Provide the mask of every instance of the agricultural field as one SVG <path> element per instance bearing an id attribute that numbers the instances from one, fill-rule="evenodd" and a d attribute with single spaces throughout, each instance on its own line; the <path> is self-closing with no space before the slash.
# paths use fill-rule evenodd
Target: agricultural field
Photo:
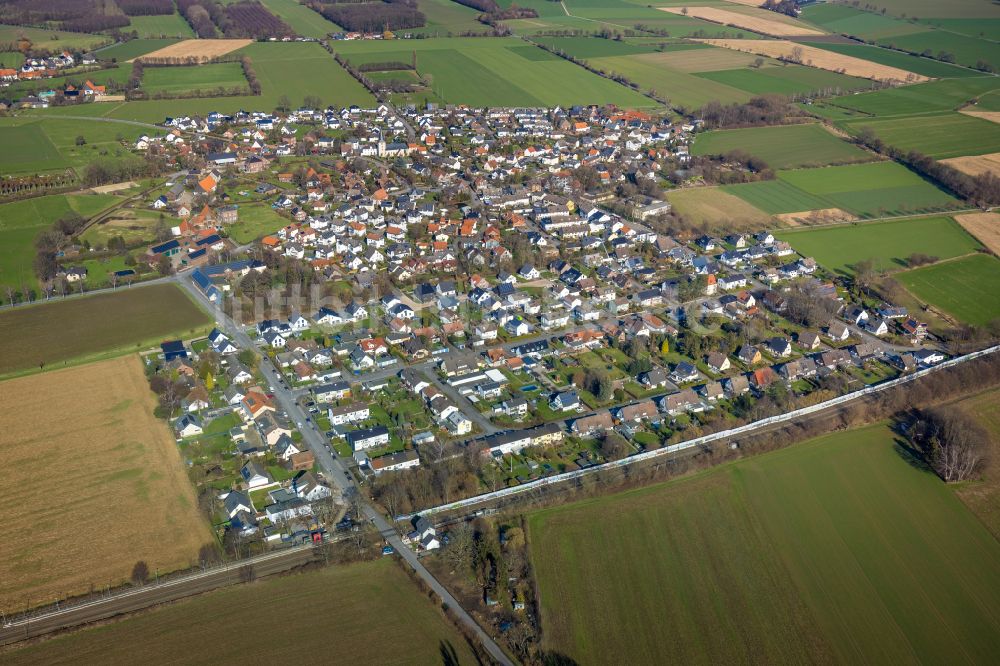
<path id="1" fill-rule="evenodd" d="M 855 77 L 878 80 L 890 80 L 909 83 L 923 81 L 927 78 L 916 73 L 809 46 L 801 43 L 784 40 L 709 39 L 704 41 L 715 46 L 772 58 L 798 61 L 809 66 Z"/>
<path id="2" fill-rule="evenodd" d="M 916 73 L 930 78 L 956 78 L 981 76 L 981 73 L 962 67 L 927 58 L 917 56 L 876 46 L 853 43 L 819 42 L 806 42 L 810 46 L 827 50 Z"/>
<path id="3" fill-rule="evenodd" d="M 167 571 L 187 567 L 197 560 L 199 548 L 213 539 L 206 520 L 199 514 L 194 493 L 168 427 L 154 416 L 155 397 L 148 387 L 140 357 L 134 355 L 2 382 L 0 392 L 5 408 L 0 416 L 0 429 L 4 434 L 0 457 L 7 481 L 0 490 L 3 503 L 19 507 L 7 517 L 8 528 L 18 537 L 4 540 L 0 569 L 4 584 L 0 593 L 0 607 L 7 613 L 24 607 L 44 604 L 110 584 L 126 582 L 136 561 L 145 560 L 151 570 Z M 37 482 L 42 468 L 46 482 Z"/>
<path id="4" fill-rule="evenodd" d="M 985 213 L 968 213 L 955 216 L 955 220 L 969 233 L 982 243 L 985 247 L 995 254 L 1000 255 L 1000 213 L 989 212 Z"/>
<path id="5" fill-rule="evenodd" d="M 875 158 L 872 154 L 836 136 L 818 124 L 801 124 L 731 130 L 718 130 L 698 134 L 692 148 L 692 155 L 724 154 L 730 151 L 739 149 L 766 161 L 771 168 L 780 169 L 869 161 Z"/>
<path id="6" fill-rule="evenodd" d="M 254 40 L 244 39 L 190 39 L 173 43 L 161 49 L 145 54 L 145 57 L 156 58 L 186 58 L 193 57 L 205 60 L 225 55 L 251 44 Z"/>
<path id="7" fill-rule="evenodd" d="M 242 70 L 241 64 L 236 62 L 227 62 L 192 66 L 144 67 L 142 85 L 143 90 L 152 95 L 160 94 L 177 95 L 190 91 L 212 91 L 218 89 L 248 88 L 248 84 Z"/>
<path id="8" fill-rule="evenodd" d="M 322 39 L 326 38 L 329 34 L 342 31 L 340 26 L 330 21 L 318 13 L 295 0 L 262 0 L 262 4 L 274 14 L 295 30 L 300 36 Z"/>
<path id="9" fill-rule="evenodd" d="M 742 103 L 754 96 L 749 92 L 693 74 L 667 68 L 658 63 L 657 58 L 660 54 L 638 54 L 640 55 L 601 57 L 588 59 L 588 64 L 604 72 L 620 74 L 639 85 L 642 90 L 652 90 L 664 97 L 673 105 L 693 109 L 699 108 L 711 101 L 719 101 L 723 103 Z"/>
<path id="10" fill-rule="evenodd" d="M 840 94 L 854 90 L 868 90 L 872 83 L 865 79 L 825 70 L 801 65 L 789 64 L 755 69 L 732 69 L 701 72 L 700 77 L 746 91 L 755 95 L 772 93 L 791 96 L 800 95 L 823 95 Z"/>
<path id="11" fill-rule="evenodd" d="M 938 0 L 866 0 L 866 4 L 880 11 L 884 9 L 890 16 L 916 16 L 928 18 L 947 17 L 960 17 L 965 20 L 990 18 L 996 16 L 996 9 L 991 2 L 980 0 L 950 0 L 946 3 L 942 3 Z"/>
<path id="12" fill-rule="evenodd" d="M 172 338 L 192 338 L 211 329 L 211 319 L 174 283 L 117 289 L 117 291 L 24 306 L 0 312 L 0 331 L 18 353 L 0 356 L 0 377 L 40 370 L 47 370 L 146 349 Z"/>
<path id="13" fill-rule="evenodd" d="M 780 14 L 754 8 L 748 8 L 744 11 L 737 7 L 665 7 L 660 10 L 668 12 L 744 29 L 774 37 L 822 35 L 823 31 L 812 28 L 800 22 Z"/>
<path id="14" fill-rule="evenodd" d="M 976 325 L 985 325 L 1000 317 L 1000 259 L 988 254 L 977 254 L 955 260 L 900 273 L 897 278 L 917 299 L 949 315 L 958 321 Z"/>
<path id="15" fill-rule="evenodd" d="M 35 253 L 34 238 L 58 219 L 70 213 L 75 213 L 88 218 L 119 202 L 120 196 L 90 194 L 86 195 L 48 195 L 0 205 L 0 286 L 26 287 L 31 288 L 38 284 L 32 267 Z"/>
<path id="16" fill-rule="evenodd" d="M 885 424 L 821 437 L 787 449 L 705 472 L 695 477 L 535 512 L 528 516 L 530 552 L 540 598 L 543 648 L 583 663 L 740 663 L 953 661 L 957 653 L 970 663 L 987 663 L 1000 645 L 1000 544 L 945 484 L 897 454 L 893 433 Z"/>
<path id="17" fill-rule="evenodd" d="M 938 159 L 1000 152 L 1000 124 L 961 113 L 949 112 L 899 117 L 849 120 L 842 123 L 845 128 L 855 133 L 866 127 L 871 128 L 879 138 L 889 144 L 905 151 L 916 150 Z"/>
<path id="18" fill-rule="evenodd" d="M 267 626 L 280 616 L 281 631 L 271 632 L 266 640 L 254 641 L 253 656 L 262 661 L 280 661 L 294 652 L 329 654 L 332 649 L 343 663 L 376 663 L 381 664 L 430 663 L 476 664 L 476 660 L 462 636 L 389 557 L 373 562 L 330 567 L 222 589 L 103 626 L 84 630 L 5 654 L 5 663 L 12 665 L 45 663 L 53 666 L 95 660 L 110 666 L 148 660 L 151 653 L 157 655 L 157 660 L 177 664 L 245 662 L 248 650 L 244 635 L 232 629 L 238 626 Z M 388 629 L 386 618 L 405 618 Z"/>
<path id="19" fill-rule="evenodd" d="M 658 103 L 626 87 L 598 76 L 565 60 L 513 38 L 483 39 L 468 38 L 440 39 L 413 40 L 405 45 L 393 40 L 342 43 L 335 45 L 339 53 L 353 63 L 394 60 L 409 62 L 415 51 L 418 73 L 432 78 L 432 90 L 436 97 L 451 103 L 464 103 L 476 106 L 505 106 L 532 105 L 545 106 L 599 103 L 614 103 L 624 107 L 652 107 Z"/>
<path id="20" fill-rule="evenodd" d="M 873 41 L 882 46 L 899 49 L 918 54 L 926 53 L 940 59 L 943 54 L 948 54 L 959 64 L 972 67 L 982 60 L 996 65 L 1000 64 L 1000 46 L 992 39 L 980 39 L 966 28 L 973 22 L 964 22 L 966 26 L 965 33 L 937 27 L 928 24 L 860 10 L 845 5 L 828 3 L 805 8 L 802 15 L 803 19 L 832 32 L 850 35 L 859 39 Z M 911 13 L 910 16 L 927 16 L 923 14 Z"/>
<path id="21" fill-rule="evenodd" d="M 481 32 L 486 29 L 485 25 L 476 20 L 480 12 L 472 8 L 464 6 L 450 0 L 420 0 L 418 4 L 419 10 L 426 16 L 426 26 L 404 31 L 413 34 L 420 34 L 431 36 L 445 37 L 451 34 L 456 35 L 466 31 Z"/>
<path id="22" fill-rule="evenodd" d="M 157 51 L 178 42 L 176 39 L 141 38 L 118 44 L 101 50 L 94 55 L 101 61 L 107 61 L 114 60 L 118 62 L 124 62 Z M 134 20 L 140 17 L 133 17 Z"/>
<path id="23" fill-rule="evenodd" d="M 26 38 L 31 43 L 31 47 L 39 50 L 58 51 L 65 49 L 72 49 L 89 50 L 114 41 L 110 36 L 71 32 L 10 25 L 0 25 L 0 43 L 13 43 Z"/>
<path id="24" fill-rule="evenodd" d="M 825 207 L 835 207 L 850 211 L 861 217 L 870 217 L 931 212 L 954 209 L 960 205 L 959 201 L 930 182 L 896 163 L 883 161 L 861 164 L 779 172 L 778 178 L 806 193 L 820 198 L 830 203 Z"/>
<path id="25" fill-rule="evenodd" d="M 186 39 L 196 37 L 187 21 L 177 13 L 164 15 L 136 16 L 130 17 L 130 28 L 138 32 L 140 38 L 156 38 L 165 37 Z"/>
<path id="26" fill-rule="evenodd" d="M 963 106 L 970 100 L 986 95 L 990 92 L 1000 90 L 1000 77 L 992 77 L 977 76 L 968 78 L 940 80 L 921 84 L 899 87 L 861 94 L 830 99 L 831 104 L 873 116 L 896 116 L 927 113 L 934 111 L 950 111 Z"/>
<path id="27" fill-rule="evenodd" d="M 779 231 L 775 236 L 788 242 L 799 252 L 806 256 L 811 256 L 826 268 L 841 274 L 851 274 L 856 263 L 871 259 L 878 270 L 897 271 L 907 267 L 907 257 L 915 253 L 935 256 L 942 260 L 967 255 L 981 249 L 982 245 L 951 218 L 939 216 L 864 223 L 812 229 Z"/>
<path id="28" fill-rule="evenodd" d="M 834 207 L 832 203 L 822 198 L 806 192 L 779 178 L 774 180 L 723 186 L 722 190 L 741 199 L 767 213 L 773 215 L 778 215 L 826 209 Z"/>
<path id="29" fill-rule="evenodd" d="M 673 206 L 673 210 L 698 224 L 713 228 L 738 229 L 761 229 L 771 220 L 768 214 L 739 197 L 729 194 L 724 188 L 708 187 L 694 187 L 675 190 L 668 192 L 667 199 Z"/>

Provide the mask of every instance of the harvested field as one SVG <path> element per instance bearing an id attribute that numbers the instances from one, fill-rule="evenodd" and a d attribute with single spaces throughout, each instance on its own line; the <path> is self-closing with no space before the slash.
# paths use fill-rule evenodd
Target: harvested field
<path id="1" fill-rule="evenodd" d="M 858 218 L 852 214 L 839 208 L 828 208 L 823 209 L 780 214 L 774 215 L 778 220 L 789 226 L 805 226 L 846 222 L 857 220 Z"/>
<path id="2" fill-rule="evenodd" d="M 201 60 L 207 60 L 224 55 L 253 43 L 252 39 L 191 39 L 175 43 L 143 55 L 137 59 L 154 58 L 182 58 L 195 57 Z"/>
<path id="3" fill-rule="evenodd" d="M 995 175 L 1000 175 L 1000 153 L 991 153 L 983 155 L 958 157 L 940 160 L 940 161 L 953 167 L 958 170 L 971 176 L 976 176 L 985 173 L 992 173 Z"/>
<path id="4" fill-rule="evenodd" d="M 163 572 L 187 566 L 197 558 L 199 548 L 213 539 L 206 521 L 199 515 L 194 493 L 168 427 L 153 416 L 155 397 L 148 387 L 140 359 L 135 355 L 0 383 L 0 400 L 5 407 L 0 414 L 0 464 L 7 480 L 0 488 L 0 499 L 7 507 L 6 536 L 0 546 L 0 609 L 7 612 L 39 605 L 129 579 L 133 565 L 140 560 Z"/>
<path id="5" fill-rule="evenodd" d="M 810 35 L 824 35 L 821 31 L 792 23 L 713 7 L 659 7 L 660 10 L 674 14 L 683 15 L 708 21 L 745 29 L 762 34 L 780 37 Z"/>
<path id="6" fill-rule="evenodd" d="M 928 81 L 928 77 L 901 69 L 785 40 L 712 39 L 700 40 L 712 45 L 774 58 L 794 59 L 798 55 L 802 64 L 831 71 L 840 72 L 850 76 L 879 80 L 891 80 L 901 82 L 912 83 Z"/>
<path id="7" fill-rule="evenodd" d="M 763 228 L 770 220 L 770 216 L 766 213 L 740 198 L 716 187 L 699 187 L 676 190 L 668 193 L 667 198 L 677 212 L 689 218 L 697 224 L 706 224 L 710 226 L 720 226 L 725 225 L 729 228 L 745 230 Z"/>
<path id="8" fill-rule="evenodd" d="M 955 220 L 968 232 L 978 240 L 994 254 L 1000 255 L 1000 213 L 970 213 L 954 216 Z"/>
<path id="9" fill-rule="evenodd" d="M 980 111 L 968 109 L 961 109 L 959 112 L 965 115 L 982 119 L 992 122 L 1000 124 L 1000 111 Z"/>

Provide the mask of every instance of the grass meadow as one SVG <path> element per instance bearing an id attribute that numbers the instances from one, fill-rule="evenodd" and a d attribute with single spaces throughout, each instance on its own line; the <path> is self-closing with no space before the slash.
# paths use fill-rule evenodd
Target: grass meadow
<path id="1" fill-rule="evenodd" d="M 935 111 L 951 111 L 963 105 L 972 99 L 1000 89 L 1000 77 L 990 76 L 978 76 L 966 78 L 941 80 L 893 88 L 867 93 L 833 98 L 829 103 L 873 116 L 894 116 L 920 114 Z"/>
<path id="2" fill-rule="evenodd" d="M 238 62 L 227 62 L 189 66 L 174 66 L 162 67 L 148 66 L 143 69 L 142 88 L 149 93 L 183 94 L 189 91 L 212 91 L 218 88 L 248 88 L 248 83 Z"/>
<path id="3" fill-rule="evenodd" d="M 784 125 L 744 129 L 712 131 L 698 134 L 694 143 L 692 152 L 696 155 L 722 154 L 738 149 L 747 152 L 767 162 L 772 168 L 783 169 L 867 161 L 874 159 L 873 155 L 834 135 L 818 124 Z"/>
<path id="4" fill-rule="evenodd" d="M 140 560 L 163 572 L 186 567 L 197 561 L 199 547 L 214 540 L 206 520 L 199 514 L 194 492 L 169 429 L 164 422 L 154 417 L 155 395 L 149 390 L 140 358 L 134 355 L 0 382 L 0 397 L 5 407 L 0 414 L 0 459 L 7 481 L 0 489 L 0 500 L 17 508 L 6 520 L 12 536 L 4 540 L 0 562 L 0 608 L 7 612 L 43 604 L 129 579 L 133 565 Z M 72 323 L 65 321 L 63 330 L 72 330 Z M 38 482 L 42 465 L 45 483 Z"/>
<path id="5" fill-rule="evenodd" d="M 130 17 L 130 25 L 128 29 L 137 31 L 140 38 L 174 37 L 187 39 L 196 37 L 187 21 L 177 13 L 164 15 L 136 16 Z"/>
<path id="6" fill-rule="evenodd" d="M 241 244 L 249 243 L 267 234 L 275 232 L 288 224 L 289 220 L 281 216 L 269 206 L 264 204 L 245 204 L 239 206 L 239 221 L 227 227 L 227 231 L 232 239 Z"/>
<path id="7" fill-rule="evenodd" d="M 915 252 L 944 259 L 949 259 L 969 254 L 981 249 L 982 245 L 950 217 L 940 216 L 832 226 L 823 228 L 780 231 L 776 236 L 789 242 L 798 252 L 814 258 L 824 267 L 842 274 L 851 274 L 854 264 L 871 259 L 879 270 L 896 271 L 907 267 L 906 258 Z"/>
<path id="8" fill-rule="evenodd" d="M 1000 317 L 1000 259 L 988 254 L 978 254 L 901 273 L 896 277 L 916 298 L 944 312 L 959 321 L 975 325 L 984 325 Z"/>
<path id="9" fill-rule="evenodd" d="M 34 238 L 59 218 L 71 213 L 76 213 L 84 217 L 90 217 L 120 201 L 120 196 L 90 194 L 86 195 L 48 195 L 0 205 L 0 286 L 32 287 L 38 284 L 32 267 L 35 253 Z"/>
<path id="10" fill-rule="evenodd" d="M 261 0 L 263 4 L 275 15 L 279 17 L 301 36 L 322 39 L 326 38 L 329 34 L 341 31 L 341 27 L 330 21 L 312 9 L 294 0 Z"/>
<path id="11" fill-rule="evenodd" d="M 585 664 L 618 663 L 740 663 L 869 662 L 987 663 L 1000 647 L 1000 544 L 938 478 L 900 457 L 890 428 L 878 425 L 825 436 L 784 450 L 711 470 L 695 477 L 535 512 L 528 517 L 530 551 L 539 591 L 544 648 Z"/>
<path id="12" fill-rule="evenodd" d="M 245 633 L 233 628 L 274 626 L 280 617 L 280 631 L 269 631 L 266 639 L 252 642 L 253 661 L 270 662 L 285 660 L 290 653 L 326 654 L 339 663 L 400 664 L 477 663 L 461 635 L 426 596 L 421 593 L 389 557 L 374 562 L 331 567 L 229 587 L 130 617 L 118 622 L 69 634 L 3 655 L 10 666 L 43 663 L 53 665 L 92 662 L 115 665 L 148 661 L 153 654 L 157 662 L 180 664 L 245 662 L 248 648 Z"/>
<path id="13" fill-rule="evenodd" d="M 42 51 L 59 51 L 63 49 L 80 50 L 89 50 L 104 44 L 109 44 L 114 41 L 110 36 L 27 27 L 12 25 L 0 25 L 0 43 L 12 43 L 24 38 L 28 39 L 31 43 L 32 48 Z"/>
<path id="14" fill-rule="evenodd" d="M 119 289 L 115 291 L 24 306 L 0 312 L 0 331 L 14 352 L 0 357 L 0 377 L 60 367 L 146 349 L 172 338 L 190 338 L 211 329 L 211 319 L 178 287 L 170 283 Z"/>

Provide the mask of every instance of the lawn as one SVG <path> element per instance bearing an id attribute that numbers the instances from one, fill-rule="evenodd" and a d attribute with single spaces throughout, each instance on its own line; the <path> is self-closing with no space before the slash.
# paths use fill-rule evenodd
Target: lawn
<path id="1" fill-rule="evenodd" d="M 240 63 L 228 62 L 226 63 L 205 64 L 192 66 L 145 67 L 142 79 L 142 89 L 151 94 L 163 94 L 176 95 L 191 91 L 210 91 L 220 88 L 249 88 Z"/>
<path id="2" fill-rule="evenodd" d="M 815 258 L 824 267 L 843 274 L 851 274 L 853 265 L 871 258 L 879 270 L 896 271 L 906 267 L 906 258 L 916 252 L 945 259 L 949 259 L 974 252 L 983 246 L 951 218 L 941 216 L 854 224 L 812 229 L 780 231 L 774 235 L 788 242 L 801 254 Z"/>
<path id="3" fill-rule="evenodd" d="M 624 107 L 644 107 L 657 106 L 655 102 L 632 90 L 595 74 L 535 47 L 524 48 L 526 43 L 515 38 L 480 39 L 470 38 L 440 39 L 412 40 L 404 45 L 395 40 L 346 42 L 335 45 L 338 52 L 353 62 L 400 60 L 408 62 L 415 51 L 417 59 L 417 71 L 433 78 L 431 89 L 438 97 L 450 103 L 464 103 L 476 106 L 517 106 L 524 105 L 547 106 L 575 104 L 617 104 Z"/>
<path id="4" fill-rule="evenodd" d="M 990 662 L 1000 645 L 1000 545 L 945 485 L 932 475 L 907 463 L 894 449 L 894 434 L 883 425 L 826 436 L 768 455 L 711 470 L 696 477 L 536 512 L 528 518 L 530 551 L 540 596 L 543 648 L 582 663 L 793 663 Z"/>
<path id="5" fill-rule="evenodd" d="M 454 651 L 452 663 L 473 664 L 476 660 L 461 635 L 388 557 L 374 562 L 331 567 L 227 588 L 155 609 L 106 626 L 88 629 L 5 654 L 8 665 L 42 663 L 53 665 L 88 662 L 117 665 L 148 661 L 153 654 L 156 661 L 175 664 L 246 662 L 248 646 L 243 633 L 233 627 L 270 627 L 280 617 L 280 630 L 268 632 L 267 639 L 253 642 L 253 662 L 277 662 L 294 653 L 335 655 L 336 662 L 381 664 L 442 663 L 443 655 Z"/>
<path id="6" fill-rule="evenodd" d="M 20 307 L 0 313 L 0 330 L 10 349 L 18 351 L 0 356 L 0 377 L 38 369 L 43 362 L 45 370 L 149 348 L 165 340 L 178 337 L 189 338 L 209 330 L 211 320 L 180 288 L 172 284 L 159 284 L 145 287 L 136 286 L 112 292 Z"/>
<path id="7" fill-rule="evenodd" d="M 0 500 L 18 509 L 8 513 L 7 528 L 19 538 L 5 540 L 0 565 L 0 608 L 6 612 L 47 603 L 97 587 L 120 584 L 129 578 L 133 566 L 139 559 L 162 572 L 186 567 L 197 558 L 200 546 L 213 540 L 206 521 L 198 512 L 194 493 L 168 427 L 153 416 L 155 396 L 149 389 L 138 355 L 129 356 L 2 382 L 0 388 L 4 409 L 0 415 L 0 459 L 7 481 L 0 490 Z M 41 471 L 46 482 L 38 483 Z"/>
<path id="8" fill-rule="evenodd" d="M 718 130 L 697 134 L 691 153 L 698 155 L 723 154 L 733 150 L 742 150 L 766 161 L 771 168 L 780 169 L 868 161 L 874 159 L 871 154 L 837 137 L 818 124 L 800 124 L 730 130 Z"/>
<path id="9" fill-rule="evenodd" d="M 950 315 L 959 321 L 975 325 L 984 325 L 1000 317 L 1000 260 L 990 255 L 977 254 L 972 256 L 900 273 L 897 278 L 916 298 Z"/>
<path id="10" fill-rule="evenodd" d="M 991 121 L 955 112 L 895 118 L 845 120 L 844 126 L 855 133 L 866 127 L 871 128 L 883 141 L 904 151 L 916 150 L 938 159 L 1000 152 L 1000 125 Z"/>
<path id="11" fill-rule="evenodd" d="M 34 240 L 37 235 L 62 216 L 72 213 L 77 213 L 84 217 L 89 217 L 121 200 L 116 195 L 49 195 L 0 205 L 0 285 L 36 287 L 37 283 L 33 268 L 33 262 L 35 254 Z"/>
<path id="12" fill-rule="evenodd" d="M 139 38 L 177 37 L 186 39 L 196 37 L 187 21 L 177 13 L 164 15 L 134 16 L 130 17 L 130 25 L 128 29 L 137 31 Z"/>
<path id="13" fill-rule="evenodd" d="M 932 183 L 894 162 L 884 161 L 861 164 L 779 172 L 778 178 L 809 194 L 822 198 L 829 202 L 829 207 L 837 207 L 864 217 L 921 213 L 953 209 L 959 205 L 959 201 Z"/>
<path id="14" fill-rule="evenodd" d="M 239 220 L 236 224 L 229 225 L 226 229 L 232 239 L 241 244 L 245 244 L 280 229 L 288 224 L 289 220 L 281 216 L 269 206 L 264 204 L 251 204 L 238 206 Z"/>

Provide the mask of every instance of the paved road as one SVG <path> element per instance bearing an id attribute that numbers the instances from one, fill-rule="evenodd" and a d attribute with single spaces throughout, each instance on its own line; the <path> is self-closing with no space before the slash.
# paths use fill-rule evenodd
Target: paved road
<path id="1" fill-rule="evenodd" d="M 490 434 L 500 431 L 486 416 L 482 414 L 468 398 L 439 378 L 435 371 L 423 373 L 425 377 L 450 399 L 455 406 L 461 410 L 463 414 L 479 427 L 486 434 Z"/>
<path id="2" fill-rule="evenodd" d="M 328 480 L 339 488 L 344 497 L 361 499 L 362 510 L 383 537 L 456 614 L 460 621 L 476 634 L 483 646 L 498 663 L 508 665 L 514 664 L 495 642 L 490 638 L 444 586 L 424 567 L 410 547 L 403 543 L 398 532 L 383 516 L 364 500 L 344 461 L 337 456 L 314 422 L 308 419 L 307 415 L 297 402 L 295 394 L 268 360 L 262 359 L 260 366 L 263 375 L 275 397 L 276 404 L 295 422 Z M 213 314 L 220 329 L 228 333 L 236 345 L 246 349 L 255 349 L 253 341 L 221 308 L 210 302 L 193 284 L 188 278 L 177 281 Z"/>
<path id="3" fill-rule="evenodd" d="M 313 557 L 312 546 L 303 546 L 281 551 L 271 552 L 225 568 L 218 568 L 165 580 L 159 583 L 124 591 L 116 595 L 91 601 L 59 610 L 36 615 L 27 619 L 14 621 L 0 628 L 0 646 L 47 634 L 56 631 L 102 620 L 241 582 L 239 569 L 245 564 L 252 564 L 256 575 L 262 577 L 288 570 L 306 563 Z"/>

